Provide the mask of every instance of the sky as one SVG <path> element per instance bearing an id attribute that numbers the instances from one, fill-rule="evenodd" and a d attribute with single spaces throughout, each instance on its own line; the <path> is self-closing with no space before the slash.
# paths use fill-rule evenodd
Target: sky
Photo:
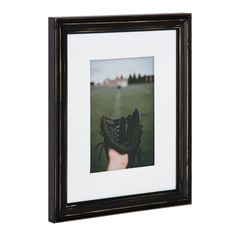
<path id="1" fill-rule="evenodd" d="M 117 59 L 95 60 L 91 60 L 90 63 L 90 78 L 91 82 L 95 82 L 95 84 L 100 83 L 102 83 L 105 79 L 109 78 L 110 79 L 114 79 L 118 76 L 122 76 L 126 78 L 128 78 L 129 74 L 144 75 L 144 74 L 149 75 L 153 75 L 154 73 L 154 57 L 139 57 L 137 58 L 127 58 Z"/>

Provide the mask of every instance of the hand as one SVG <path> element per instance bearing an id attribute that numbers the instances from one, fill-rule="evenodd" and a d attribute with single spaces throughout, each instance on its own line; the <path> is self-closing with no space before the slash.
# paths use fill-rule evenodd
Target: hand
<path id="1" fill-rule="evenodd" d="M 127 167 L 128 163 L 128 156 L 127 152 L 126 154 L 121 154 L 114 150 L 115 149 L 110 149 L 108 150 L 109 162 L 107 170 L 109 170 L 107 171 L 114 170 L 125 169 Z"/>

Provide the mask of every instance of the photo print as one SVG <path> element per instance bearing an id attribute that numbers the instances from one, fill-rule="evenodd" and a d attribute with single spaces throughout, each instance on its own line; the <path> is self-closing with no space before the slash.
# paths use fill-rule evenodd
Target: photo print
<path id="1" fill-rule="evenodd" d="M 137 57 L 135 58 L 125 58 L 94 60 L 90 60 L 90 97 L 91 123 L 90 146 L 91 150 L 90 163 L 90 173 L 115 170 L 121 170 L 129 168 L 150 166 L 154 164 L 154 85 L 155 81 L 154 74 L 154 57 Z"/>

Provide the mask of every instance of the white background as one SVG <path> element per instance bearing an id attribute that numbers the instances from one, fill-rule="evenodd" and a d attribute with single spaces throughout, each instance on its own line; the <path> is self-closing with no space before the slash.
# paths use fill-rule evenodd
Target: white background
<path id="1" fill-rule="evenodd" d="M 175 189 L 176 178 L 176 150 L 175 146 L 176 140 L 176 93 L 176 30 L 170 30 L 168 31 L 120 33 L 98 34 L 76 34 L 68 35 L 68 186 L 68 202 L 75 202 L 110 197 Z M 154 166 L 113 171 L 108 171 L 96 173 L 90 173 L 90 79 L 90 60 L 134 57 L 144 57 L 147 56 L 154 56 L 155 100 L 155 155 Z"/>
<path id="2" fill-rule="evenodd" d="M 0 40 L 0 154 L 0 184 L 1 188 L 0 199 L 0 235 L 53 235 L 57 236 L 72 235 L 135 235 L 236 235 L 235 221 L 236 203 L 236 108 L 236 72 L 235 68 L 236 58 L 235 6 L 233 1 L 226 0 L 222 1 L 167 0 L 163 1 L 153 0 L 129 1 L 125 0 L 111 1 L 107 0 L 89 1 L 43 1 L 15 0 L 11 1 L 1 1 L 0 6 L 1 35 Z M 193 205 L 138 212 L 64 223 L 54 225 L 47 221 L 47 113 L 47 95 L 48 91 L 47 70 L 47 17 L 61 15 L 125 14 L 132 13 L 154 13 L 157 12 L 193 12 Z"/>

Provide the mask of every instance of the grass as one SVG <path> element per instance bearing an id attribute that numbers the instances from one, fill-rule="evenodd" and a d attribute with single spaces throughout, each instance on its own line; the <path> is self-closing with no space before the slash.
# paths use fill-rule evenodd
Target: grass
<path id="1" fill-rule="evenodd" d="M 100 119 L 103 114 L 111 118 L 118 118 L 122 116 L 127 117 L 127 115 L 132 113 L 137 106 L 141 114 L 141 120 L 143 128 L 143 134 L 141 138 L 141 147 L 142 153 L 141 160 L 134 167 L 148 166 L 154 164 L 154 88 L 153 84 L 137 84 L 135 85 L 130 85 L 125 88 L 120 89 L 114 88 L 105 88 L 92 86 L 91 89 L 91 166 L 91 172 L 96 172 L 105 171 L 108 163 L 105 152 L 103 150 L 101 158 L 99 163 L 98 157 L 100 148 L 94 150 L 97 144 L 102 141 L 102 137 L 99 132 L 100 130 Z"/>

